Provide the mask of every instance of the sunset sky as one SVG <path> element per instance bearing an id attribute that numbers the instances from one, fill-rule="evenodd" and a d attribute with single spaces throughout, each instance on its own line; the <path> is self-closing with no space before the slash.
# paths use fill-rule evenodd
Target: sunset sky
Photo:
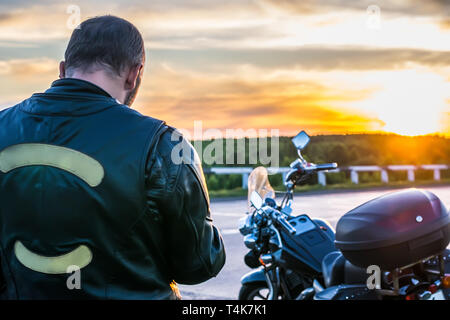
<path id="1" fill-rule="evenodd" d="M 58 75 L 58 63 L 62 59 L 76 16 L 70 5 L 79 6 L 81 21 L 97 15 L 112 14 L 128 19 L 140 29 L 145 39 L 148 61 L 140 94 L 133 107 L 145 114 L 166 120 L 169 124 L 179 128 L 192 129 L 195 120 L 203 120 L 203 128 L 234 129 L 279 129 L 282 134 L 293 134 L 303 128 L 312 134 L 374 132 L 382 131 L 410 135 L 438 133 L 450 136 L 450 0 L 387 0 L 383 1 L 323 0 L 176 0 L 140 1 L 134 0 L 50 1 L 0 0 L 0 109 L 11 106 L 37 92 L 44 91 Z"/>

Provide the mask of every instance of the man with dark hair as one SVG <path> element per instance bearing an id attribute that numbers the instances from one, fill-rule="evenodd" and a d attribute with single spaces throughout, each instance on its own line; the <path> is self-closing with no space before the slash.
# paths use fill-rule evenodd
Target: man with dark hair
<path id="1" fill-rule="evenodd" d="M 0 279 L 4 279 L 0 296 L 7 299 L 87 298 L 114 299 L 177 299 L 175 283 L 196 284 L 216 276 L 225 263 L 225 253 L 221 236 L 210 217 L 209 198 L 202 170 L 195 150 L 178 132 L 160 120 L 145 116 L 129 108 L 135 99 L 141 81 L 145 60 L 144 42 L 138 30 L 128 21 L 112 16 L 101 16 L 84 21 L 73 33 L 65 53 L 65 61 L 60 63 L 60 76 L 46 92 L 35 94 L 19 104 L 0 112 Z M 175 147 L 182 143 L 182 163 L 172 160 Z"/>

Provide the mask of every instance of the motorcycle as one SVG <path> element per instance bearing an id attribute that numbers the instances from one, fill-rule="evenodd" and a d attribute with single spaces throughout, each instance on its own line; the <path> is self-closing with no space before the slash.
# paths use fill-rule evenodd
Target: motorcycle
<path id="1" fill-rule="evenodd" d="M 335 231 L 330 224 L 321 219 L 312 219 L 306 214 L 292 215 L 292 206 L 295 187 L 317 172 L 337 169 L 337 163 L 321 164 L 308 163 L 300 152 L 309 144 L 310 138 L 303 130 L 291 140 L 298 151 L 298 157 L 291 165 L 284 182 L 286 189 L 279 205 L 274 198 L 276 193 L 269 183 L 267 170 L 263 167 L 255 168 L 248 178 L 248 196 L 249 212 L 239 222 L 239 230 L 249 251 L 244 258 L 246 265 L 254 269 L 242 277 L 238 300 L 275 300 L 284 299 L 307 300 L 441 300 L 450 299 L 450 250 L 446 249 L 450 241 L 450 214 L 440 199 L 430 192 L 424 190 L 410 189 L 391 193 L 374 199 L 341 216 Z"/>

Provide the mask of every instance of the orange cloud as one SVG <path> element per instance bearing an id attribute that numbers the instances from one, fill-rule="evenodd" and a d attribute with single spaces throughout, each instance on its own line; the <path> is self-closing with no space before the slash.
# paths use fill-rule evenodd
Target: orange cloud
<path id="1" fill-rule="evenodd" d="M 450 30 L 450 18 L 444 18 L 446 19 L 442 19 L 439 24 L 440 24 L 440 27 L 445 30 Z"/>
<path id="2" fill-rule="evenodd" d="M 235 74 L 227 76 L 221 74 L 214 76 L 180 71 L 176 72 L 161 66 L 147 71 L 139 97 L 136 101 L 136 108 L 145 114 L 164 119 L 171 125 L 187 129 L 192 129 L 195 120 L 202 120 L 205 128 L 216 128 L 220 129 L 233 128 L 247 129 L 252 128 L 278 129 L 285 134 L 295 133 L 300 128 L 308 129 L 311 133 L 360 132 L 370 130 L 380 130 L 382 125 L 380 121 L 365 113 L 343 108 L 336 107 L 337 101 L 341 104 L 360 99 L 366 96 L 367 92 L 363 90 L 355 91 L 327 87 L 319 82 L 311 81 L 299 81 L 292 79 L 267 79 L 259 78 L 243 79 Z"/>
<path id="3" fill-rule="evenodd" d="M 35 59 L 16 59 L 5 61 L 0 61 L 0 86 L 2 89 L 1 99 L 0 104 L 4 105 L 5 103 L 14 104 L 30 96 L 35 92 L 41 92 L 47 89 L 50 85 L 52 81 L 57 79 L 58 75 L 58 61 L 45 58 L 37 58 Z"/>

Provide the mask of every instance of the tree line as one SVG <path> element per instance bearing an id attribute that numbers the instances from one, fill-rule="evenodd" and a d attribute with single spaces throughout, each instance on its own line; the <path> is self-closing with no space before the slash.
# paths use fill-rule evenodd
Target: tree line
<path id="1" fill-rule="evenodd" d="M 340 167 L 355 165 L 386 165 L 409 164 L 415 165 L 428 164 L 450 164 L 450 139 L 442 136 L 432 135 L 411 137 L 392 134 L 353 134 L 349 135 L 320 135 L 312 136 L 310 142 L 302 153 L 306 160 L 317 163 L 337 162 Z M 207 173 L 209 167 L 218 166 L 234 166 L 255 167 L 259 165 L 268 165 L 259 161 L 250 161 L 248 151 L 250 146 L 259 146 L 257 138 L 241 138 L 243 139 L 222 140 L 224 151 L 220 156 L 221 160 L 218 164 L 203 161 L 203 165 Z M 279 166 L 286 167 L 297 158 L 297 152 L 291 141 L 291 137 L 279 137 L 279 142 L 276 148 L 267 143 L 267 152 L 278 151 L 279 159 Z M 213 190 L 235 188 L 241 186 L 241 176 L 237 175 L 218 176 L 211 174 L 207 174 L 208 187 Z M 344 183 L 349 177 L 344 173 L 338 174 L 328 174 L 328 183 Z M 363 181 L 379 180 L 378 173 L 364 173 L 361 177 Z M 390 175 L 391 180 L 401 180 L 406 173 L 393 171 Z M 201 142 L 201 153 L 209 145 L 218 141 L 208 140 Z M 433 172 L 417 172 L 417 178 L 427 179 Z M 244 145 L 245 159 L 243 163 L 230 162 L 230 158 L 242 160 L 243 155 L 236 152 L 243 152 L 242 146 Z M 275 185 L 281 183 L 281 178 L 273 176 L 271 180 Z M 448 172 L 443 171 L 443 178 L 448 177 Z M 235 144 L 231 154 L 229 146 Z M 312 184 L 317 182 L 313 179 L 309 182 Z"/>

